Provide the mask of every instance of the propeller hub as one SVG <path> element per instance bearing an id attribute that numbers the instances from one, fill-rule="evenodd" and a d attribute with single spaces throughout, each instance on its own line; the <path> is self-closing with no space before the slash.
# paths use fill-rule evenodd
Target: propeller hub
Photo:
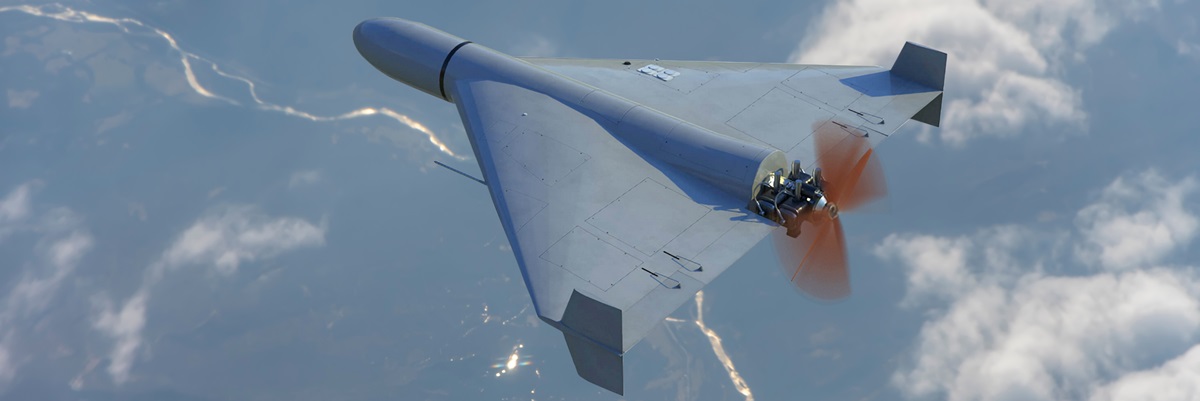
<path id="1" fill-rule="evenodd" d="M 838 208 L 836 204 L 828 200 L 827 196 L 821 195 L 813 201 L 813 212 L 819 211 L 825 213 L 829 219 L 836 219 L 838 216 Z"/>

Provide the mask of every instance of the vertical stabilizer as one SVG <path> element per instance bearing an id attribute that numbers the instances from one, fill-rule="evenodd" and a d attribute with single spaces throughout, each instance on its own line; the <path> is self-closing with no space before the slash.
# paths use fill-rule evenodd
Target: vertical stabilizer
<path id="1" fill-rule="evenodd" d="M 947 54 L 943 52 L 907 41 L 891 69 L 892 74 L 939 91 L 944 89 L 944 83 L 947 58 Z"/>
<path id="2" fill-rule="evenodd" d="M 563 332 L 573 361 L 579 375 L 590 382 L 618 394 L 623 394 L 622 311 L 576 291 L 573 291 L 561 322 Z"/>
<path id="3" fill-rule="evenodd" d="M 940 120 L 943 94 L 939 94 L 935 99 L 928 104 L 910 119 L 927 124 L 934 127 L 940 127 Z"/>
<path id="4" fill-rule="evenodd" d="M 907 41 L 895 62 L 890 72 L 891 75 L 940 91 L 944 90 L 945 75 L 948 56 L 943 52 Z M 936 127 L 940 126 L 940 120 L 942 105 L 942 94 L 937 96 L 910 119 Z"/>
<path id="5" fill-rule="evenodd" d="M 623 395 L 623 356 L 612 351 L 590 340 L 569 332 L 563 332 L 572 359 L 579 375 L 586 380 L 619 395 Z"/>

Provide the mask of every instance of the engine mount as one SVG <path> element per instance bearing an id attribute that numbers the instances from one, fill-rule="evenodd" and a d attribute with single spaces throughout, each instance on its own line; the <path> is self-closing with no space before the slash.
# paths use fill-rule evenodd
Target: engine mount
<path id="1" fill-rule="evenodd" d="M 821 169 L 817 168 L 810 173 L 805 171 L 799 161 L 793 161 L 790 172 L 781 168 L 767 175 L 759 185 L 752 207 L 756 213 L 774 221 L 787 229 L 787 235 L 794 238 L 800 235 L 802 222 L 820 218 L 836 219 L 838 213 L 836 205 L 826 199 Z"/>

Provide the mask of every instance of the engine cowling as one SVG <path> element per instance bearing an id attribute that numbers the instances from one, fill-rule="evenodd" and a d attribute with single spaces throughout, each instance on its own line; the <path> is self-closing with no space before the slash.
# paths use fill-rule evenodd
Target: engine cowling
<path id="1" fill-rule="evenodd" d="M 389 77 L 434 96 L 449 100 L 445 94 L 443 82 L 445 66 L 451 55 L 456 49 L 469 42 L 461 38 L 422 24 L 397 18 L 377 18 L 362 22 L 353 30 L 353 41 L 360 54 L 377 69 Z"/>

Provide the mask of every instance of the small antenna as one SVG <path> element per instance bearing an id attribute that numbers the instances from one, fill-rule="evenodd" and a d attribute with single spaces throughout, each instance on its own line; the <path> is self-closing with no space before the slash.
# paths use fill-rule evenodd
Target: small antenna
<path id="1" fill-rule="evenodd" d="M 652 276 L 658 282 L 665 287 L 673 289 L 681 289 L 681 283 L 675 279 L 661 275 L 650 270 L 642 266 L 641 269 Z"/>
<path id="2" fill-rule="evenodd" d="M 877 115 L 848 108 L 845 109 L 857 115 L 865 120 L 869 122 L 877 125 L 881 125 L 885 124 L 884 118 Z"/>
<path id="3" fill-rule="evenodd" d="M 663 253 L 672 258 L 685 269 L 695 272 L 703 271 L 702 265 L 690 259 L 679 256 L 664 250 Z"/>
<path id="4" fill-rule="evenodd" d="M 488 186 L 486 182 L 480 179 L 445 164 L 439 161 L 435 160 L 434 163 L 440 166 L 450 170 L 463 176 L 486 186 Z"/>

